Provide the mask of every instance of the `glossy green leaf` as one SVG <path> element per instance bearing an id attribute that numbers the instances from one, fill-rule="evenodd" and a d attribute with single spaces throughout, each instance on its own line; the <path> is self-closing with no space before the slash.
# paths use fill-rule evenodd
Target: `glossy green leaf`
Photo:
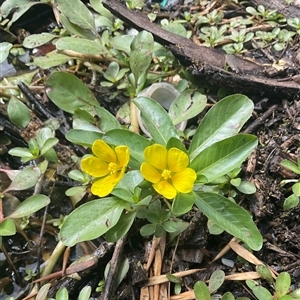
<path id="1" fill-rule="evenodd" d="M 197 155 L 191 163 L 190 166 L 192 168 L 196 171 L 198 176 L 205 176 L 208 182 L 210 182 L 228 173 L 234 169 L 240 166 L 242 162 L 246 159 L 257 145 L 257 139 L 255 136 L 246 134 L 240 134 L 215 143 L 204 149 L 201 153 Z"/>
<path id="2" fill-rule="evenodd" d="M 11 219 L 6 219 L 1 222 L 0 225 L 0 236 L 10 236 L 15 234 L 16 232 L 16 227 L 14 221 Z"/>
<path id="3" fill-rule="evenodd" d="M 211 294 L 215 293 L 221 286 L 223 283 L 225 279 L 225 274 L 223 270 L 217 270 L 213 272 L 210 278 L 210 279 L 208 287 Z"/>
<path id="4" fill-rule="evenodd" d="M 190 211 L 195 201 L 195 195 L 194 193 L 182 194 L 184 193 L 179 193 L 175 198 L 172 203 L 172 214 L 176 216 L 179 216 L 184 214 Z"/>
<path id="5" fill-rule="evenodd" d="M 198 127 L 191 143 L 190 150 L 189 149 L 191 161 L 204 149 L 216 142 L 237 134 L 248 119 L 251 116 L 254 106 L 253 102 L 247 97 L 243 95 L 237 94 L 226 97 L 213 106 L 204 117 Z"/>
<path id="6" fill-rule="evenodd" d="M 177 131 L 175 128 L 173 123 L 169 116 L 162 106 L 152 99 L 147 97 L 137 97 L 133 102 L 137 105 L 141 112 L 141 117 L 146 127 L 150 133 L 154 141 L 159 144 L 166 145 L 168 141 L 171 137 L 179 138 Z"/>
<path id="7" fill-rule="evenodd" d="M 46 83 L 47 89 L 47 94 L 53 103 L 63 110 L 70 113 L 74 113 L 75 109 L 81 108 L 87 111 L 99 106 L 99 105 L 93 94 L 83 82 L 74 75 L 62 72 L 53 72 L 49 77 Z"/>
<path id="8" fill-rule="evenodd" d="M 151 141 L 141 136 L 130 131 L 119 129 L 109 130 L 103 137 L 103 140 L 110 144 L 114 145 L 115 146 L 121 145 L 125 145 L 129 147 L 131 156 L 141 163 L 145 161 L 144 155 L 144 151 L 147 146 L 153 145 Z"/>
<path id="9" fill-rule="evenodd" d="M 4 62 L 8 56 L 10 49 L 14 46 L 10 43 L 6 42 L 1 42 L 0 45 L 0 64 Z"/>
<path id="10" fill-rule="evenodd" d="M 211 220 L 220 227 L 235 237 L 240 239 L 246 243 L 250 248 L 257 251 L 257 250 L 261 249 L 263 240 L 261 235 L 250 215 L 247 211 L 233 202 L 222 196 L 218 194 L 212 193 L 195 192 L 196 196 L 197 195 L 195 203 L 200 210 Z"/>
<path id="11" fill-rule="evenodd" d="M 10 100 L 7 107 L 7 112 L 10 119 L 12 123 L 19 127 L 24 128 L 29 124 L 30 120 L 30 113 L 28 107 L 14 96 L 11 96 Z"/>
<path id="12" fill-rule="evenodd" d="M 37 167 L 33 166 L 29 166 L 29 167 L 24 168 L 21 172 L 16 175 L 14 179 L 9 186 L 5 191 L 6 192 L 12 190 L 24 190 L 29 188 L 35 186 L 39 179 L 41 175 L 40 169 Z"/>
<path id="13" fill-rule="evenodd" d="M 298 174 L 300 174 L 300 168 L 298 168 L 298 166 L 289 160 L 285 159 L 283 159 L 280 163 L 281 165 L 289 170 L 290 170 L 295 173 Z"/>
<path id="14" fill-rule="evenodd" d="M 201 94 L 197 92 L 193 95 L 194 90 L 187 90 L 183 92 L 172 102 L 168 113 L 174 124 L 176 125 L 182 122 L 190 119 L 196 116 L 205 108 L 207 101 L 206 96 Z"/>
<path id="15" fill-rule="evenodd" d="M 21 218 L 29 215 L 36 212 L 41 209 L 48 205 L 50 201 L 49 197 L 46 196 L 41 194 L 37 194 L 30 197 L 23 201 L 9 217 L 12 218 Z"/>
<path id="16" fill-rule="evenodd" d="M 32 49 L 38 47 L 45 44 L 49 42 L 55 38 L 59 38 L 57 37 L 59 36 L 45 32 L 38 34 L 32 34 L 24 38 L 23 45 L 25 48 Z"/>
<path id="17" fill-rule="evenodd" d="M 73 246 L 77 243 L 94 239 L 105 233 L 117 224 L 124 209 L 123 201 L 113 197 L 109 197 L 91 201 L 84 204 L 75 209 L 67 218 L 63 224 L 59 235 L 62 242 L 67 246 Z"/>
<path id="18" fill-rule="evenodd" d="M 136 213 L 135 211 L 131 212 L 130 212 L 122 214 L 119 220 L 116 225 L 106 232 L 105 236 L 107 241 L 110 242 L 115 242 L 119 240 L 121 238 L 128 232 L 132 225 L 135 219 Z"/>
<path id="19" fill-rule="evenodd" d="M 92 30 L 96 31 L 93 16 L 90 10 L 79 0 L 66 1 L 64 0 L 55 0 L 58 6 L 58 8 L 69 20 L 71 22 L 83 28 Z"/>
<path id="20" fill-rule="evenodd" d="M 71 142 L 76 144 L 84 146 L 91 147 L 94 141 L 103 137 L 103 134 L 99 132 L 94 131 L 90 131 L 75 129 L 71 129 L 66 135 L 66 139 Z"/>
<path id="21" fill-rule="evenodd" d="M 197 281 L 195 285 L 194 286 L 194 290 L 195 296 L 197 300 L 209 300 L 211 299 L 209 290 L 206 284 L 205 283 L 201 281 Z"/>
<path id="22" fill-rule="evenodd" d="M 44 69 L 48 69 L 55 66 L 61 65 L 67 62 L 71 59 L 70 56 L 54 52 L 46 55 L 45 56 L 35 57 L 31 63 L 28 63 L 29 67 L 31 65 Z"/>
<path id="23" fill-rule="evenodd" d="M 276 279 L 275 286 L 276 293 L 279 299 L 288 293 L 289 290 L 291 285 L 291 278 L 288 272 L 281 272 Z"/>
<path id="24" fill-rule="evenodd" d="M 107 54 L 108 52 L 107 48 L 103 46 L 100 42 L 96 40 L 94 41 L 88 39 L 71 37 L 65 37 L 59 39 L 55 42 L 56 48 L 59 50 L 71 50 L 80 53 L 90 55 L 100 55 Z"/>

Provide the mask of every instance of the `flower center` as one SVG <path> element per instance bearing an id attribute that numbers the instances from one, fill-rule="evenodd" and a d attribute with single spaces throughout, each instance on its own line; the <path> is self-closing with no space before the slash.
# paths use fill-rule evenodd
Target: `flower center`
<path id="1" fill-rule="evenodd" d="M 118 169 L 117 164 L 112 162 L 110 164 L 109 162 L 108 169 L 108 170 L 111 175 L 116 173 Z"/>
<path id="2" fill-rule="evenodd" d="M 161 175 L 165 180 L 167 180 L 171 178 L 172 176 L 171 175 L 171 171 L 167 169 L 163 170 L 163 171 Z"/>

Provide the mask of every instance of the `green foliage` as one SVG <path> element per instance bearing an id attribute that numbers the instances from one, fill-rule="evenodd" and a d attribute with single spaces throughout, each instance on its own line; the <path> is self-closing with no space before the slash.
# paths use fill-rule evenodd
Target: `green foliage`
<path id="1" fill-rule="evenodd" d="M 166 201 L 156 200 L 157 195 L 149 183 L 145 183 L 138 170 L 144 161 L 144 150 L 154 142 L 171 148 L 175 147 L 189 154 L 191 162 L 190 167 L 194 169 L 197 175 L 197 190 L 201 186 L 213 184 L 215 180 L 229 173 L 228 180 L 233 186 L 247 192 L 253 192 L 252 185 L 248 187 L 235 177 L 239 172 L 239 167 L 257 145 L 257 140 L 253 135 L 237 134 L 243 124 L 251 114 L 253 103 L 246 97 L 242 95 L 232 95 L 222 100 L 209 110 L 196 131 L 191 143 L 190 149 L 186 150 L 179 138 L 179 135 L 169 115 L 158 103 L 147 97 L 137 97 L 134 101 L 141 111 L 141 116 L 151 135 L 152 141 L 127 130 L 118 128 L 104 132 L 103 140 L 113 146 L 125 145 L 129 148 L 131 156 L 129 164 L 133 170 L 128 172 L 112 192 L 115 197 L 107 197 L 84 204 L 74 210 L 65 221 L 61 229 L 60 238 L 66 245 L 71 246 L 80 241 L 89 240 L 105 234 L 109 240 L 113 241 L 123 236 L 130 228 L 136 217 L 145 219 L 149 222 L 141 228 L 141 234 L 161 236 L 164 232 L 168 232 L 171 236 L 175 236 L 186 230 L 187 224 L 177 218 L 190 210 L 195 203 L 202 212 L 220 228 L 241 239 L 253 249 L 258 250 L 262 244 L 262 238 L 248 212 L 230 200 L 218 194 L 222 189 L 221 185 L 215 194 L 196 190 L 190 193 L 178 193 L 171 205 Z M 203 104 L 197 110 L 192 106 L 187 109 L 186 117 L 193 116 L 203 108 Z M 181 98 L 182 102 L 191 102 L 191 92 L 184 92 Z M 93 110 L 87 101 L 78 103 L 83 111 Z M 204 103 L 203 95 L 195 94 L 194 99 Z M 170 114 L 177 116 L 175 104 Z M 59 85 L 51 92 L 59 94 Z M 79 172 L 79 181 L 87 183 Z M 182 104 L 177 108 L 181 111 L 186 105 Z M 88 144 L 94 143 L 91 135 Z M 68 107 L 61 106 L 68 111 Z M 82 220 L 79 225 L 78 220 Z"/>
<path id="2" fill-rule="evenodd" d="M 280 184 L 282 188 L 285 184 L 292 183 L 293 183 L 292 188 L 292 192 L 293 192 L 290 196 L 286 198 L 283 204 L 284 211 L 292 208 L 298 205 L 299 204 L 300 190 L 300 183 L 299 179 L 285 179 L 287 180 L 282 180 Z M 297 164 L 294 163 L 286 159 L 285 159 L 281 161 L 281 165 L 287 169 L 293 172 L 298 175 L 300 174 L 300 159 L 297 160 Z"/>
<path id="3" fill-rule="evenodd" d="M 251 280 L 247 280 L 246 283 L 258 300 L 287 300 L 295 300 L 300 299 L 300 288 L 293 291 L 290 290 L 291 284 L 291 278 L 288 272 L 282 272 L 278 275 L 276 279 L 274 280 L 270 271 L 269 268 L 263 265 L 257 265 L 257 272 L 261 274 L 262 277 L 269 281 L 273 289 L 273 294 L 268 289 L 264 287 L 257 281 Z"/>

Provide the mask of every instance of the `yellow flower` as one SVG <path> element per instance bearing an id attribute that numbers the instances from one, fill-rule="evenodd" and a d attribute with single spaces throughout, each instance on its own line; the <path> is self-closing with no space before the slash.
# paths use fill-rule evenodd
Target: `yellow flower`
<path id="1" fill-rule="evenodd" d="M 173 199 L 178 193 L 188 193 L 192 191 L 196 177 L 196 172 L 192 169 L 187 167 L 189 163 L 189 158 L 187 154 L 176 148 L 172 148 L 168 150 L 163 146 L 158 144 L 150 145 L 145 149 L 144 154 L 146 162 L 142 163 L 140 170 L 143 176 L 147 181 L 152 182 L 155 190 L 166 198 L 169 199 Z"/>
<path id="2" fill-rule="evenodd" d="M 94 155 L 91 155 L 81 160 L 81 167 L 83 171 L 92 176 L 96 178 L 96 179 L 92 185 L 91 190 L 92 193 L 101 197 L 107 196 L 119 182 L 122 178 L 124 176 L 125 170 L 130 158 L 129 149 L 127 146 L 118 146 L 113 149 L 102 140 L 96 140 L 92 146 L 92 151 Z"/>

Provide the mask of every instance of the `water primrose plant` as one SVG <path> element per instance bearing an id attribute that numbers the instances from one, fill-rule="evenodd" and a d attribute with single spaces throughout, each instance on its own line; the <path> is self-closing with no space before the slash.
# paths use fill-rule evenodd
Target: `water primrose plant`
<path id="1" fill-rule="evenodd" d="M 74 75 L 61 72 L 53 72 L 46 83 L 48 97 L 61 109 L 73 114 L 73 127 L 65 136 L 71 142 L 86 147 L 87 154 L 80 159 L 74 157 L 79 169 L 70 171 L 69 177 L 82 185 L 73 187 L 66 192 L 73 200 L 75 206 L 88 194 L 93 194 L 95 198 L 80 205 L 64 220 L 59 235 L 62 242 L 68 246 L 104 235 L 108 241 L 116 241 L 129 231 L 136 218 L 145 219 L 149 222 L 142 226 L 140 231 L 142 235 L 153 235 L 160 236 L 167 231 L 171 239 L 185 230 L 189 225 L 178 217 L 190 211 L 194 205 L 205 214 L 212 223 L 248 244 L 254 251 L 262 247 L 262 238 L 249 213 L 229 198 L 228 185 L 224 191 L 224 182 L 231 178 L 233 173 L 238 174 L 237 170 L 257 145 L 257 138 L 252 135 L 239 133 L 242 126 L 251 115 L 253 108 L 253 102 L 245 96 L 239 94 L 226 97 L 210 108 L 196 129 L 188 147 L 181 133 L 177 130 L 175 125 L 198 114 L 205 106 L 206 101 L 195 90 L 186 90 L 173 102 L 168 112 L 153 99 L 140 96 L 134 97 L 133 102 L 141 112 L 141 117 L 151 137 L 147 138 L 129 130 L 127 126 L 123 126 L 106 110 L 100 106 L 89 89 Z M 202 104 L 195 106 L 193 100 L 202 99 Z"/>

